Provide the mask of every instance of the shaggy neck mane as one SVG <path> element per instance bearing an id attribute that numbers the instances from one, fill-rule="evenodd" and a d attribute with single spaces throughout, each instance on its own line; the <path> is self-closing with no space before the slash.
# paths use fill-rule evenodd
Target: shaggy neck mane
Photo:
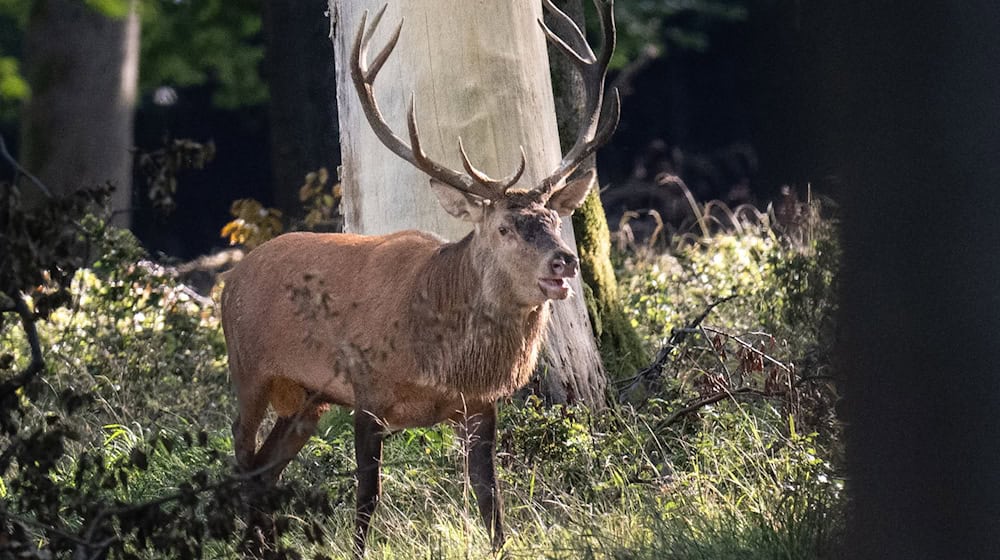
<path id="1" fill-rule="evenodd" d="M 483 275 L 491 273 L 473 262 L 472 233 L 460 241 L 442 246 L 430 260 L 418 281 L 408 328 L 420 372 L 419 377 L 438 388 L 450 388 L 470 398 L 493 400 L 511 394 L 529 380 L 537 360 L 538 349 L 548 317 L 548 303 L 532 308 L 512 306 L 510 294 L 487 294 L 484 290 Z"/>

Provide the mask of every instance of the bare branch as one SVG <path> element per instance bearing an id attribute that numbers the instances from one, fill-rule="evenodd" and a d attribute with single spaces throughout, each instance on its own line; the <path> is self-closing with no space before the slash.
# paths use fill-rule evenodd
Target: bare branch
<path id="1" fill-rule="evenodd" d="M 658 352 L 652 363 L 631 377 L 617 381 L 616 384 L 624 386 L 619 391 L 619 397 L 625 394 L 638 383 L 644 380 L 648 380 L 661 375 L 664 367 L 673 350 L 683 342 L 690 333 L 698 333 L 701 324 L 716 307 L 734 299 L 739 296 L 735 294 L 711 303 L 696 317 L 690 321 L 686 327 L 673 330 L 667 342 Z"/>
<path id="2" fill-rule="evenodd" d="M 32 312 L 23 298 L 18 294 L 5 294 L 7 298 L 13 301 L 13 309 L 20 317 L 23 329 L 29 345 L 31 358 L 27 367 L 13 378 L 0 384 L 0 395 L 8 394 L 26 385 L 40 372 L 44 369 L 45 365 L 35 324 L 35 319 Z"/>
<path id="3" fill-rule="evenodd" d="M 25 169 L 8 151 L 4 139 L 2 135 L 0 135 L 0 154 L 9 164 L 13 166 L 16 171 L 26 177 L 48 198 L 53 198 L 53 195 L 50 189 L 36 177 Z"/>

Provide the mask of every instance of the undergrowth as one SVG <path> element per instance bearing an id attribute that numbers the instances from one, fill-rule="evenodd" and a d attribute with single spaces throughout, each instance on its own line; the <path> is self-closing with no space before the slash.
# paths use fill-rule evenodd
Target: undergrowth
<path id="1" fill-rule="evenodd" d="M 503 551 L 509 558 L 722 559 L 805 559 L 835 557 L 844 499 L 839 469 L 839 433 L 833 413 L 836 392 L 829 365 L 837 254 L 833 224 L 815 214 L 808 235 L 786 236 L 763 222 L 707 232 L 663 252 L 638 247 L 618 256 L 622 301 L 657 362 L 642 372 L 613 372 L 615 390 L 608 409 L 596 412 L 573 406 L 547 406 L 536 398 L 502 403 L 498 458 L 510 538 Z M 0 471 L 0 546 L 27 558 L 68 557 L 81 549 L 80 540 L 109 543 L 110 558 L 236 557 L 245 506 L 238 497 L 242 481 L 234 476 L 230 429 L 234 407 L 227 380 L 224 344 L 213 301 L 178 283 L 168 269 L 147 261 L 133 238 L 125 232 L 104 229 L 95 243 L 96 261 L 72 275 L 68 302 L 37 323 L 47 366 L 31 384 L 17 389 L 17 425 L 6 425 L 0 447 L 20 453 Z M 387 441 L 383 468 L 384 498 L 374 519 L 368 558 L 489 558 L 488 540 L 464 476 L 463 446 L 449 426 L 396 433 Z M 284 474 L 283 494 L 274 498 L 284 558 L 348 558 L 353 524 L 353 440 L 350 414 L 336 409 L 323 418 L 319 431 Z M 0 324 L 0 375 L 9 378 L 28 364 L 27 340 L 19 323 L 9 320 Z M 19 443 L 48 433 L 48 444 L 29 453 Z"/>

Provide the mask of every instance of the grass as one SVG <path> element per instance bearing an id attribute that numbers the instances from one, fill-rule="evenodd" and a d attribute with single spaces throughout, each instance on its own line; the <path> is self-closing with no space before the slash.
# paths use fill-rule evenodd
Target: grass
<path id="1" fill-rule="evenodd" d="M 733 294 L 740 297 L 712 311 L 703 328 L 670 352 L 656 381 L 643 396 L 595 413 L 575 407 L 544 407 L 538 399 L 502 403 L 498 459 L 509 537 L 503 553 L 506 558 L 713 559 L 834 559 L 845 499 L 837 471 L 838 430 L 831 411 L 835 395 L 828 384 L 798 383 L 823 371 L 832 279 L 830 235 L 814 234 L 810 246 L 789 246 L 764 229 L 748 226 L 702 238 L 667 255 L 639 251 L 619 259 L 624 304 L 652 351 L 711 302 Z M 110 484 L 92 494 L 124 503 L 153 500 L 191 484 L 222 479 L 232 472 L 230 424 L 234 407 L 228 387 L 221 333 L 211 305 L 192 296 L 156 268 L 127 259 L 78 275 L 74 305 L 55 314 L 40 327 L 50 366 L 42 384 L 30 394 L 26 424 L 43 425 L 61 405 L 59 395 L 73 388 L 87 397 L 73 413 L 54 413 L 72 424 L 74 435 L 49 479 L 70 494 L 83 452 L 127 472 L 128 484 Z M 462 446 L 451 427 L 441 426 L 396 434 L 385 444 L 383 498 L 373 523 L 368 558 L 489 558 L 488 539 L 464 476 Z M 285 473 L 285 485 L 293 495 L 316 495 L 331 512 L 325 515 L 305 499 L 285 504 L 279 516 L 290 528 L 282 543 L 299 558 L 349 558 L 353 520 L 353 438 L 349 413 L 334 410 L 322 419 L 319 431 Z M 203 558 L 236 558 L 237 525 L 193 533 Z M 15 355 L 11 370 L 24 364 L 23 339 L 15 323 L 0 326 L 0 343 Z M 172 516 L 203 521 L 213 515 L 214 502 L 177 506 Z M 30 466 L 21 465 L 4 473 L 0 489 L 15 491 Z M 130 540 L 126 550 L 140 558 L 164 557 Z M 3 507 L 31 512 L 19 497 Z M 785 369 L 754 358 L 764 354 Z M 724 398 L 697 406 L 722 390 Z"/>

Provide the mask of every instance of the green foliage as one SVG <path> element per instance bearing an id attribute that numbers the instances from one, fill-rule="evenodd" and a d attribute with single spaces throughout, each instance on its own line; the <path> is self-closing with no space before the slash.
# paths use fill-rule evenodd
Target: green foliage
<path id="1" fill-rule="evenodd" d="M 31 294 L 35 301 L 35 313 L 45 316 L 52 310 L 64 304 L 69 298 L 68 285 L 74 274 L 86 261 L 90 240 L 98 228 L 96 220 L 86 218 L 89 212 L 98 210 L 111 194 L 108 187 L 80 189 L 63 198 L 48 198 L 32 212 L 26 212 L 19 188 L 0 182 L 0 292 L 14 299 L 21 293 Z"/>
<path id="2" fill-rule="evenodd" d="M 735 295 L 734 301 L 715 311 L 718 321 L 736 330 L 746 330 L 759 326 L 781 336 L 798 337 L 805 327 L 808 336 L 815 340 L 820 331 L 830 327 L 836 306 L 836 277 L 839 255 L 836 233 L 829 221 L 820 223 L 810 237 L 801 243 L 791 243 L 769 231 L 765 225 L 739 232 L 725 232 L 696 239 L 693 243 L 683 245 L 671 254 L 626 257 L 623 261 L 623 272 L 629 285 L 626 301 L 634 325 L 657 345 L 664 343 L 674 329 L 681 327 L 707 305 Z"/>
<path id="3" fill-rule="evenodd" d="M 596 412 L 581 407 L 547 406 L 537 398 L 501 403 L 498 461 L 510 538 L 505 550 L 511 557 L 673 559 L 834 559 L 845 506 L 835 423 L 829 420 L 832 396 L 812 375 L 825 366 L 836 280 L 836 234 L 830 223 L 814 216 L 810 227 L 792 241 L 761 226 L 689 240 L 670 256 L 641 253 L 623 257 L 621 295 L 651 349 L 671 344 L 645 397 Z M 150 262 L 129 232 L 109 228 L 78 210 L 41 218 L 28 215 L 10 222 L 9 236 L 44 235 L 57 246 L 67 239 L 66 251 L 89 247 L 90 259 L 61 261 L 62 250 L 41 250 L 9 277 L 41 309 L 33 287 L 45 278 L 41 265 L 56 267 L 69 295 L 52 304 L 38 330 L 48 365 L 39 378 L 4 399 L 0 445 L 0 470 L 0 526 L 9 539 L 2 552 L 31 557 L 79 555 L 82 541 L 102 544 L 109 558 L 236 558 L 252 494 L 261 508 L 273 512 L 282 548 L 274 557 L 349 557 L 353 520 L 353 419 L 340 409 L 323 417 L 318 432 L 286 472 L 276 493 L 261 493 L 232 471 L 230 426 L 234 408 L 227 378 L 224 342 L 213 301 L 177 282 L 169 269 Z M 450 426 L 439 426 L 396 433 L 386 441 L 383 464 L 383 497 L 373 523 L 369 558 L 486 558 L 489 544 L 464 472 L 463 442 Z M 0 329 L 0 382 L 6 382 L 28 359 L 23 328 L 7 320 Z M 695 328 L 688 328 L 706 306 L 732 294 L 739 297 L 716 306 Z M 314 180 L 308 194 L 330 192 Z"/>
<path id="4" fill-rule="evenodd" d="M 140 0 L 138 4 L 141 19 L 140 90 L 146 93 L 162 85 L 182 87 L 209 83 L 216 86 L 213 101 L 220 108 L 233 109 L 265 103 L 268 94 L 259 69 L 264 50 L 260 33 L 261 27 L 260 2 L 256 0 Z M 28 93 L 18 66 L 20 45 L 32 2 L 21 0 L 0 0 L 0 119 L 15 119 L 15 103 L 23 100 Z M 109 17 L 124 17 L 130 8 L 132 0 L 86 0 L 87 5 Z"/>
<path id="5" fill-rule="evenodd" d="M 93 9 L 110 18 L 118 19 L 126 17 L 130 12 L 132 4 L 132 0 L 85 0 L 86 5 Z"/>
<path id="6" fill-rule="evenodd" d="M 621 67 L 638 58 L 649 49 L 660 51 L 671 48 L 688 49 L 700 51 L 706 50 L 709 45 L 709 31 L 714 23 L 740 21 L 747 17 L 747 2 L 742 0 L 630 0 L 616 4 L 616 19 L 619 32 L 616 51 L 612 60 L 612 67 Z M 587 21 L 596 19 L 591 17 Z"/>
<path id="7" fill-rule="evenodd" d="M 8 497 L 0 510 L 0 525 L 9 537 L 0 550 L 32 557 L 107 554 L 114 558 L 211 557 L 234 556 L 240 516 L 248 510 L 247 496 L 254 496 L 260 506 L 277 512 L 279 534 L 283 533 L 293 515 L 330 513 L 327 495 L 293 485 L 273 491 L 238 492 L 249 480 L 233 474 L 227 423 L 231 416 L 223 339 L 212 301 L 176 282 L 168 270 L 142 259 L 143 251 L 129 231 L 105 228 L 98 219 L 82 218 L 97 260 L 72 275 L 71 294 L 37 326 L 41 344 L 51 362 L 48 368 L 19 388 L 13 400 L 4 393 L 0 473 Z M 0 326 L 0 347 L 14 351 L 3 363 L 3 374 L 25 361 L 25 331 L 11 321 Z"/>
<path id="8" fill-rule="evenodd" d="M 0 121 L 13 119 L 16 115 L 15 106 L 27 99 L 30 93 L 30 88 L 20 72 L 19 60 L 9 56 L 0 56 Z"/>
<path id="9" fill-rule="evenodd" d="M 182 87 L 210 83 L 217 85 L 212 101 L 219 107 L 229 109 L 262 104 L 267 98 L 267 89 L 261 77 L 259 66 L 265 53 L 260 35 L 261 25 L 260 2 L 253 0 L 208 0 L 188 1 L 158 0 L 144 2 L 142 6 L 142 35 L 140 73 L 140 86 L 145 92 L 164 84 Z"/>

